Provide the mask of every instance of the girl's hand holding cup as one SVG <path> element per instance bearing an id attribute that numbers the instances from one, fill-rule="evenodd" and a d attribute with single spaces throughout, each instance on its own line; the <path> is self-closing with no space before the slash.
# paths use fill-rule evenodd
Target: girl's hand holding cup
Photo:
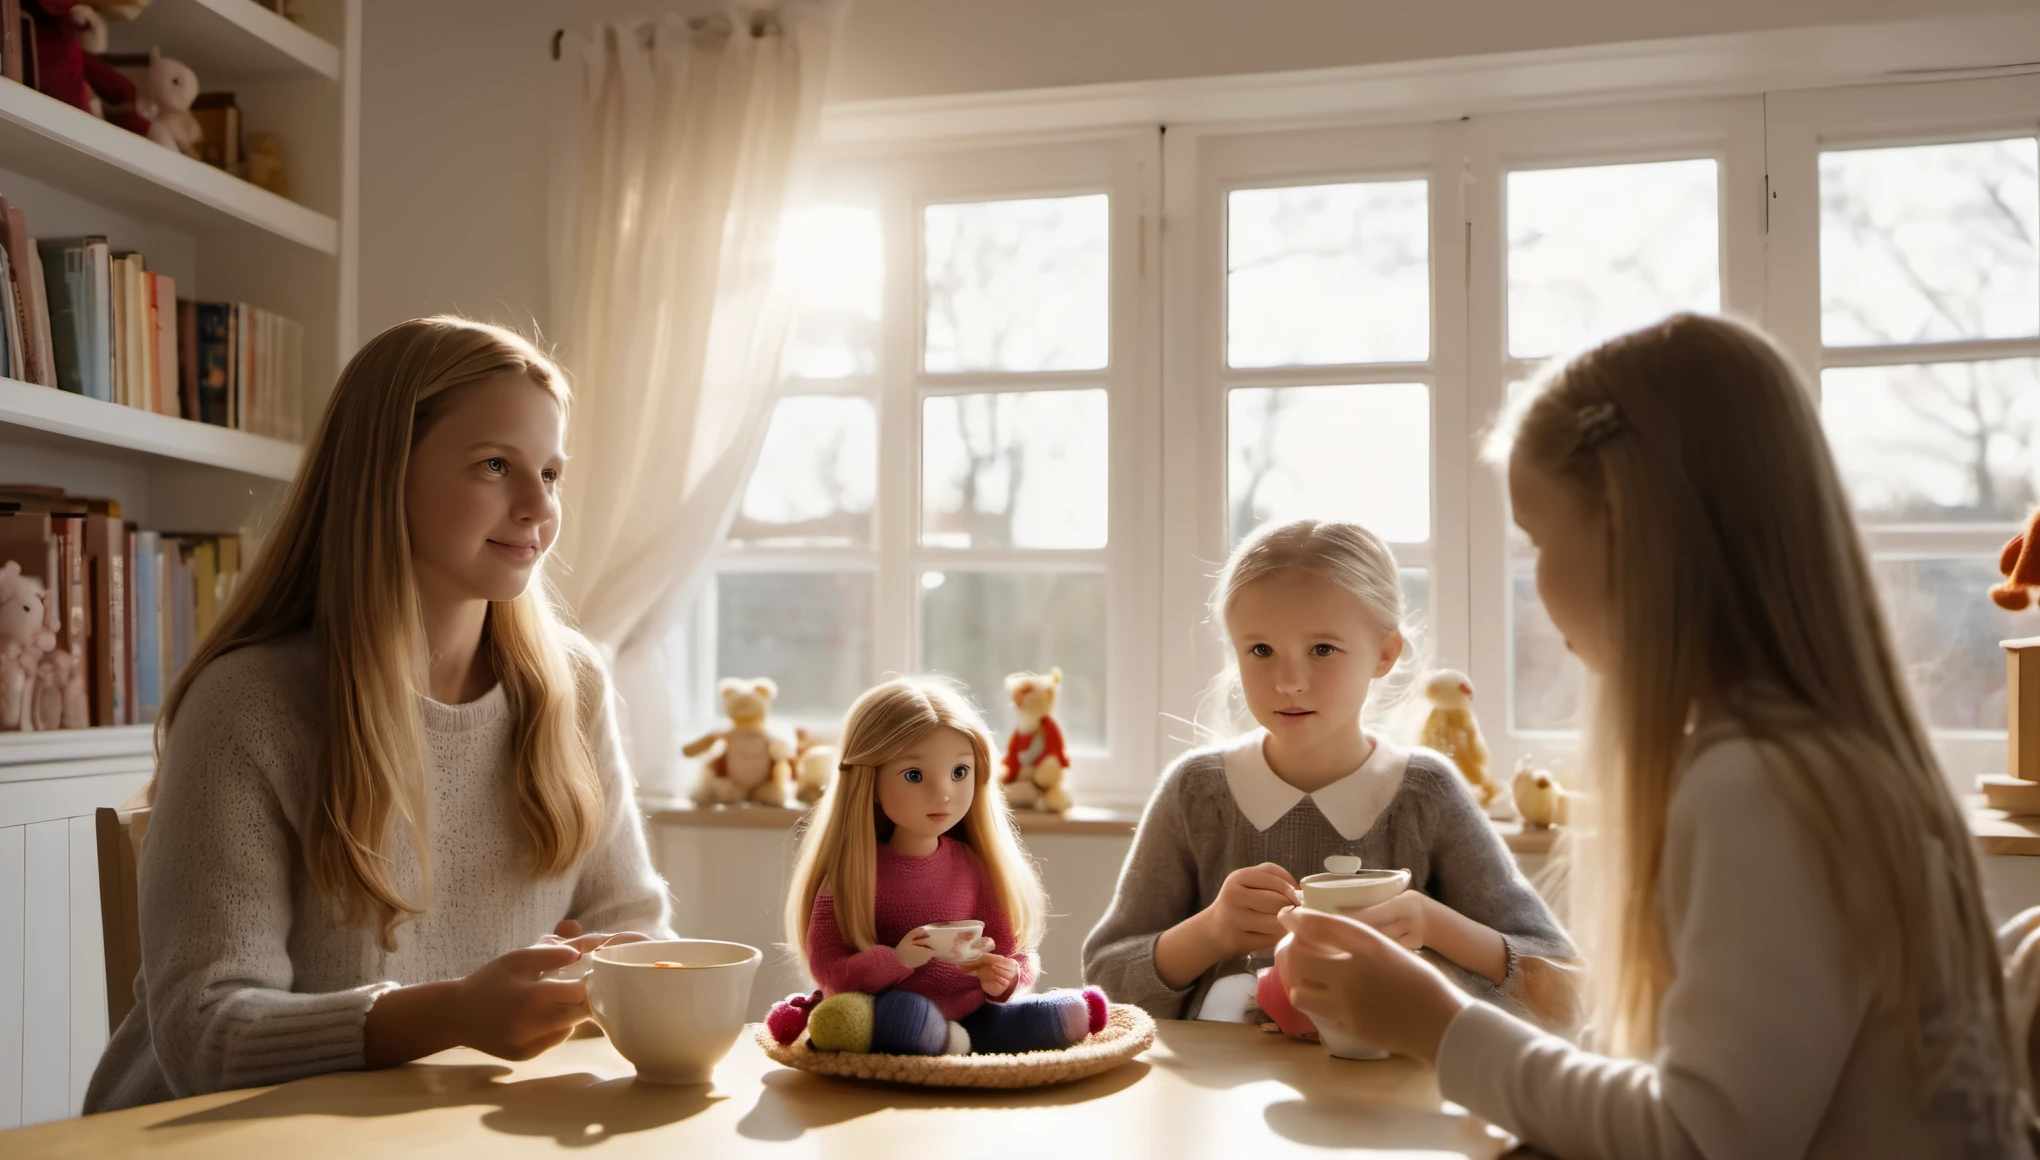
<path id="1" fill-rule="evenodd" d="M 1007 992 L 1017 982 L 1020 973 L 1018 963 L 1012 958 L 994 953 L 986 952 L 973 961 L 959 964 L 959 970 L 977 977 L 986 996 L 996 996 Z"/>
<path id="2" fill-rule="evenodd" d="M 1277 967 L 1294 1006 L 1309 1015 L 1321 1029 L 1329 1025 L 1387 1051 L 1434 1063 L 1445 1032 L 1460 1010 L 1473 1001 L 1428 963 L 1371 926 L 1340 915 L 1296 908 L 1283 911 L 1279 920 L 1290 933 L 1276 950 Z"/>

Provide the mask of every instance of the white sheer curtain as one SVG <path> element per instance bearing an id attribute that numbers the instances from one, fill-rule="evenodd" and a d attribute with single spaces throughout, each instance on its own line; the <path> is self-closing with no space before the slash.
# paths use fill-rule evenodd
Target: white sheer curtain
<path id="1" fill-rule="evenodd" d="M 771 416 L 790 305 L 776 262 L 782 221 L 809 185 L 827 59 L 843 7 L 837 0 L 787 0 L 771 6 L 600 27 L 565 37 L 556 105 L 550 234 L 551 326 L 577 391 L 563 493 L 567 510 L 552 576 L 585 632 L 613 657 L 633 767 L 647 797 L 671 792 L 678 759 L 667 647 L 679 611 L 728 523 Z"/>

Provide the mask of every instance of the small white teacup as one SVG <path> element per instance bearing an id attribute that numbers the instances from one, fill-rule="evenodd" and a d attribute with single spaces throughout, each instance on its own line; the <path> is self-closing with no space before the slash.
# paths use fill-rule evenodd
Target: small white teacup
<path id="1" fill-rule="evenodd" d="M 977 962 L 991 947 L 991 940 L 982 936 L 984 923 L 979 920 L 957 920 L 926 924 L 921 928 L 928 934 L 928 944 L 936 960 L 958 964 Z"/>
<path id="2" fill-rule="evenodd" d="M 595 1019 L 618 1051 L 635 1066 L 639 1079 L 652 1083 L 682 1085 L 711 1083 L 715 1066 L 725 1057 L 742 1031 L 753 982 L 763 956 L 758 949 L 742 944 L 710 940 L 678 939 L 607 945 L 548 975 L 559 978 L 587 977 L 589 1003 Z"/>
<path id="3" fill-rule="evenodd" d="M 1306 908 L 1331 913 L 1348 913 L 1377 905 L 1397 896 L 1409 887 L 1411 876 L 1408 870 L 1363 870 L 1349 874 L 1327 873 L 1307 876 L 1301 880 L 1302 905 Z M 1388 1059 L 1388 1053 L 1363 1040 L 1320 1022 L 1318 1026 L 1319 1039 L 1335 1058 L 1358 1060 Z"/>

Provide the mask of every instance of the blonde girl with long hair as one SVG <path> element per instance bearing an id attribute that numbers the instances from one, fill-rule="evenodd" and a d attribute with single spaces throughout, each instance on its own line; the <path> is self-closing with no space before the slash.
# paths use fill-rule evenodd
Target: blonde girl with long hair
<path id="1" fill-rule="evenodd" d="M 979 715 L 952 687 L 929 680 L 895 679 L 869 690 L 851 707 L 843 725 L 839 771 L 803 834 L 784 915 L 789 945 L 798 947 L 820 991 L 779 1004 L 767 1021 L 782 1042 L 791 1042 L 804 1027 L 816 1049 L 905 1054 L 1003 1053 L 1067 1047 L 1105 1026 L 1105 996 L 1094 989 L 1015 997 L 1035 979 L 1034 959 L 1045 921 L 1046 901 L 1034 866 L 1022 848 L 1004 796 L 990 782 L 992 741 Z"/>
<path id="2" fill-rule="evenodd" d="M 112 1036 L 84 1102 L 88 1113 L 338 1070 L 390 1066 L 460 1044 L 518 1060 L 563 1040 L 588 1012 L 583 983 L 543 977 L 606 940 L 664 932 L 666 891 L 650 865 L 619 740 L 607 676 L 588 642 L 560 623 L 542 573 L 557 532 L 568 388 L 559 368 L 516 333 L 452 317 L 403 322 L 366 343 L 342 371 L 277 523 L 231 600 L 169 693 L 160 716 L 152 820 L 139 865 L 141 949 L 135 1006 Z"/>
<path id="3" fill-rule="evenodd" d="M 1296 1004 L 1393 1050 L 1436 1063 L 1444 1095 L 1559 1158 L 2027 1157 L 1995 952 L 1969 832 L 1904 685 L 1864 551 L 1808 389 L 1782 352 L 1755 329 L 1719 318 L 1680 314 L 1584 353 L 1536 384 L 1497 433 L 1494 456 L 1504 462 L 1515 519 L 1536 547 L 1539 596 L 1597 687 L 1584 755 L 1600 807 L 1574 913 L 1586 916 L 1598 1055 L 1465 999 L 1432 970 L 1355 922 L 1298 911 L 1283 916 L 1294 937 L 1279 953 Z"/>
<path id="4" fill-rule="evenodd" d="M 1318 1034 L 1309 1017 L 1290 1006 L 1272 964 L 1281 910 L 1297 902 L 1300 879 L 1328 869 L 1328 858 L 1358 859 L 1364 867 L 1409 870 L 1411 888 L 1357 916 L 1431 959 L 1471 993 L 1555 1025 L 1569 1024 L 1575 1008 L 1569 939 L 1519 869 L 1449 758 L 1429 750 L 1404 748 L 1369 723 L 1406 649 L 1406 608 L 1395 557 L 1380 537 L 1354 522 L 1306 519 L 1261 527 L 1236 547 L 1214 585 L 1209 614 L 1232 654 L 1215 689 L 1227 706 L 1214 715 L 1238 734 L 1185 755 L 1163 773 L 1135 835 L 1110 906 L 1084 945 L 1084 979 L 1158 1017 L 1260 1022 L 1265 1017 L 1296 1037 Z"/>

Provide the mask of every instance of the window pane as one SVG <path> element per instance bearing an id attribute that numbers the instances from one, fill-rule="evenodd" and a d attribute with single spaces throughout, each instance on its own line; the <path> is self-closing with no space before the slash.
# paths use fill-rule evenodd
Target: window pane
<path id="1" fill-rule="evenodd" d="M 1823 341 L 1831 346 L 2032 336 L 2040 330 L 2040 180 L 2036 180 L 2036 139 L 2030 136 L 1998 141 L 1825 152 L 1820 156 Z"/>
<path id="2" fill-rule="evenodd" d="M 859 397 L 795 396 L 779 400 L 729 538 L 734 543 L 817 548 L 863 546 L 870 541 L 870 515 L 876 487 L 876 412 L 871 400 Z"/>
<path id="3" fill-rule="evenodd" d="M 1573 656 L 1537 596 L 1534 566 L 1519 565 L 1512 569 L 1511 586 L 1512 663 L 1511 720 L 1516 731 L 1566 731 L 1579 729 L 1584 717 L 1586 682 L 1585 667 Z"/>
<path id="4" fill-rule="evenodd" d="M 1106 576 L 1094 573 L 986 573 L 949 571 L 922 574 L 921 633 L 924 669 L 961 678 L 982 708 L 996 736 L 1003 738 L 1015 723 L 1004 696 L 1004 677 L 1016 671 L 1043 672 L 1060 665 L 1065 676 L 1056 716 L 1070 741 L 1101 747 L 1105 739 L 1105 628 Z"/>
<path id="5" fill-rule="evenodd" d="M 1404 594 L 1406 626 L 1413 626 L 1428 639 L 1431 629 L 1431 614 L 1430 575 L 1429 570 L 1424 568 L 1400 568 L 1399 579 Z"/>
<path id="6" fill-rule="evenodd" d="M 1348 519 L 1362 524 L 1390 542 L 1420 542 L 1430 538 L 1430 392 L 1424 384 L 1377 384 L 1361 386 L 1235 389 L 1228 394 L 1229 504 L 1232 541 L 1236 543 L 1263 521 L 1305 518 Z"/>
<path id="7" fill-rule="evenodd" d="M 783 373 L 791 378 L 834 379 L 874 373 L 882 290 L 881 234 L 877 212 L 864 207 L 818 206 L 793 215 L 786 226 L 781 256 L 794 285 L 796 311 L 782 366 Z"/>
<path id="8" fill-rule="evenodd" d="M 931 205 L 924 210 L 927 307 L 924 364 L 926 371 L 1045 371 L 1095 369 L 1107 366 L 1109 307 L 1108 196 L 1102 194 L 1074 197 Z"/>
<path id="9" fill-rule="evenodd" d="M 2040 497 L 2040 359 L 2019 359 L 1988 362 L 1831 369 L 1822 374 L 1822 419 L 1855 505 L 1866 521 L 1908 523 L 1963 522 L 2017 522 Z"/>
<path id="10" fill-rule="evenodd" d="M 1414 180 L 1233 191 L 1228 199 L 1228 363 L 1237 367 L 1425 360 L 1430 350 L 1430 306 L 1427 181 Z"/>
<path id="11" fill-rule="evenodd" d="M 872 577 L 869 573 L 721 573 L 717 579 L 717 672 L 720 677 L 772 678 L 781 690 L 773 711 L 788 718 L 829 723 L 837 722 L 873 679 L 871 635 Z"/>
<path id="12" fill-rule="evenodd" d="M 2031 612 L 2015 614 L 1999 609 L 1986 594 L 2001 578 L 1993 558 L 1966 559 L 1880 560 L 1875 564 L 1880 588 L 1899 654 L 1918 705 L 1932 727 L 2003 732 L 2007 726 L 2005 659 L 1999 641 L 2036 632 L 2036 617 Z"/>
<path id="13" fill-rule="evenodd" d="M 1509 350 L 1515 358 L 1533 358 L 1569 353 L 1683 310 L 1717 312 L 1720 305 L 1717 166 L 1713 158 L 1678 161 L 1510 172 L 1507 177 Z"/>
<path id="14" fill-rule="evenodd" d="M 935 547 L 1101 548 L 1107 543 L 1107 398 L 1104 390 L 1077 390 L 932 397 L 924 400 L 923 451 L 924 502 L 922 543 Z"/>

